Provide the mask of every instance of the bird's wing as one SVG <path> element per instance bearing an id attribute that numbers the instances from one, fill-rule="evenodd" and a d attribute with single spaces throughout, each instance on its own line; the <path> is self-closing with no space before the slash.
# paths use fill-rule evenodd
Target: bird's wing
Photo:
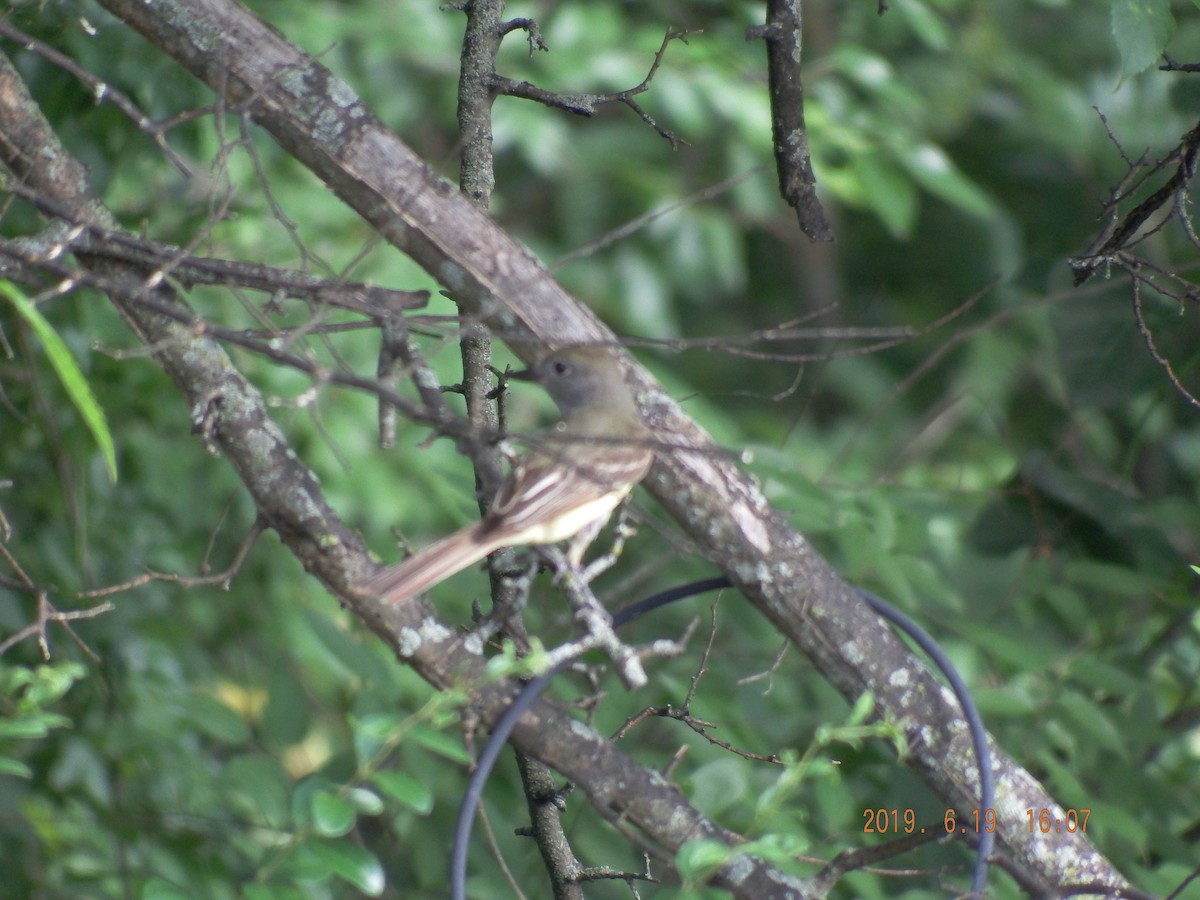
<path id="1" fill-rule="evenodd" d="M 642 445 L 609 443 L 591 445 L 581 444 L 531 452 L 519 461 L 501 486 L 482 525 L 485 533 L 501 528 L 506 535 L 520 536 L 560 520 L 571 521 L 576 511 L 585 516 L 588 509 L 595 508 L 595 517 L 606 515 L 649 470 L 653 453 Z M 574 532 L 570 531 L 560 537 L 555 532 L 535 542 L 552 542 L 570 537 Z"/>

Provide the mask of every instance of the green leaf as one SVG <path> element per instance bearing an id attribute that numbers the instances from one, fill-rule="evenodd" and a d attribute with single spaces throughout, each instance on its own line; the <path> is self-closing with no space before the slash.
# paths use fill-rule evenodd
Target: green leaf
<path id="1" fill-rule="evenodd" d="M 314 825 L 318 832 L 328 837 L 339 837 L 349 832 L 354 826 L 357 812 L 353 804 L 346 798 L 327 790 L 321 790 L 312 795 L 311 808 Z"/>
<path id="2" fill-rule="evenodd" d="M 1100 691 L 1115 697 L 1135 696 L 1147 688 L 1147 681 L 1105 660 L 1089 655 L 1080 654 L 1071 660 L 1068 669 L 1070 677 L 1096 691 Z"/>
<path id="3" fill-rule="evenodd" d="M 982 218 L 991 218 L 995 212 L 993 203 L 978 186 L 959 171 L 943 150 L 932 142 L 906 143 L 896 149 L 897 158 L 919 184 L 931 193 L 966 213 Z"/>
<path id="4" fill-rule="evenodd" d="M 35 670 L 27 667 L 19 666 L 14 668 L 0 669 L 0 693 L 7 695 L 14 695 L 22 688 L 32 683 L 36 680 Z"/>
<path id="5" fill-rule="evenodd" d="M 925 45 L 934 50 L 943 51 L 949 47 L 953 39 L 949 29 L 944 20 L 925 3 L 920 0 L 908 0 L 896 5 L 895 13 L 905 21 L 913 32 Z"/>
<path id="6" fill-rule="evenodd" d="M 382 798 L 375 792 L 366 788 L 358 787 L 349 790 L 345 793 L 346 798 L 358 812 L 370 815 L 377 815 L 383 812 L 384 806 Z"/>
<path id="7" fill-rule="evenodd" d="M 981 688 L 974 691 L 974 699 L 978 709 L 984 717 L 1027 719 L 1036 712 L 1038 705 L 1035 698 L 1031 697 L 1027 687 L 1019 683 L 995 688 Z"/>
<path id="8" fill-rule="evenodd" d="M 290 811 L 288 802 L 290 781 L 278 760 L 257 752 L 233 757 L 225 765 L 219 774 L 218 785 L 230 806 L 242 814 L 252 816 L 256 822 L 279 828 L 288 828 Z"/>
<path id="9" fill-rule="evenodd" d="M 1133 599 L 1141 597 L 1150 592 L 1162 591 L 1166 586 L 1166 580 L 1152 573 L 1146 573 L 1115 564 L 1085 560 L 1074 560 L 1063 567 L 1063 578 L 1066 582 L 1112 595 L 1123 596 Z"/>
<path id="10" fill-rule="evenodd" d="M 433 809 L 433 794 L 427 785 L 407 773 L 398 771 L 379 771 L 370 778 L 374 785 L 390 797 L 421 814 L 427 814 Z"/>
<path id="11" fill-rule="evenodd" d="M 676 855 L 676 867 L 681 877 L 688 881 L 700 881 L 715 871 L 729 859 L 735 849 L 717 841 L 708 839 L 700 839 L 683 843 Z"/>
<path id="12" fill-rule="evenodd" d="M 304 846 L 307 855 L 330 873 L 339 877 L 355 886 L 360 891 L 370 896 L 379 896 L 386 885 L 386 880 L 382 867 L 376 857 L 364 849 L 348 841 L 313 841 Z"/>
<path id="13" fill-rule="evenodd" d="M 143 886 L 139 895 L 142 900 L 186 900 L 192 895 L 187 891 L 159 877 L 152 877 Z"/>
<path id="14" fill-rule="evenodd" d="M 876 214 L 894 237 L 903 238 L 910 234 L 917 213 L 917 193 L 911 181 L 903 176 L 881 153 L 869 152 L 853 158 L 853 167 L 861 182 L 863 195 L 866 203 Z"/>
<path id="15" fill-rule="evenodd" d="M 369 683 L 384 682 L 387 677 L 387 669 L 376 654 L 366 651 L 359 640 L 329 616 L 312 610 L 305 610 L 303 622 L 309 627 L 316 644 L 326 651 L 329 661 L 342 668 L 349 674 L 360 678 Z"/>
<path id="16" fill-rule="evenodd" d="M 1030 672 L 1041 672 L 1062 660 L 1061 648 L 1047 638 L 1031 635 L 1014 635 L 1004 634 L 988 626 L 963 621 L 960 627 L 961 632 L 972 639 L 992 658 L 1005 661 L 1019 671 Z"/>
<path id="17" fill-rule="evenodd" d="M 249 726 L 239 714 L 214 697 L 204 694 L 193 694 L 177 700 L 178 704 L 187 717 L 188 722 L 199 731 L 225 744 L 238 745 L 247 742 L 250 736 Z"/>
<path id="18" fill-rule="evenodd" d="M 708 839 L 689 841 L 682 846 L 676 856 L 677 869 L 687 881 L 700 881 L 735 857 L 752 856 L 778 863 L 787 862 L 808 848 L 808 842 L 801 837 L 794 835 L 768 834 L 754 840 L 735 846 Z"/>
<path id="19" fill-rule="evenodd" d="M 771 833 L 737 846 L 738 855 L 751 855 L 778 864 L 785 864 L 810 848 L 810 843 L 800 835 L 788 833 Z"/>
<path id="20" fill-rule="evenodd" d="M 418 727 L 412 730 L 410 737 L 415 743 L 432 751 L 451 761 L 470 765 L 471 759 L 459 738 L 430 728 Z"/>
<path id="21" fill-rule="evenodd" d="M 1153 65 L 1162 53 L 1174 32 L 1175 22 L 1170 10 L 1170 0 L 1113 0 L 1111 9 L 1112 32 L 1120 54 L 1123 76 L 1134 75 Z"/>
<path id="22" fill-rule="evenodd" d="M 728 758 L 718 758 L 699 767 L 689 778 L 689 798 L 696 807 L 714 816 L 727 809 L 742 805 L 746 802 L 751 787 L 742 761 Z"/>
<path id="23" fill-rule="evenodd" d="M 358 718 L 351 718 L 350 723 L 357 758 L 364 762 L 369 761 L 386 746 L 395 742 L 397 735 L 402 734 L 408 717 L 389 711 L 369 714 Z"/>
<path id="24" fill-rule="evenodd" d="M 1120 758 L 1128 759 L 1128 748 L 1120 730 L 1110 717 L 1110 712 L 1081 694 L 1073 691 L 1064 691 L 1058 699 L 1059 708 L 1073 726 L 1072 730 L 1092 743 L 1110 751 Z"/>
<path id="25" fill-rule="evenodd" d="M 63 727 L 70 724 L 69 720 L 57 714 L 40 712 L 22 716 L 18 718 L 0 719 L 0 739 L 36 739 L 46 736 L 52 728 Z"/>
<path id="26" fill-rule="evenodd" d="M 32 771 L 28 766 L 21 762 L 10 757 L 0 756 L 0 776 L 6 775 L 28 779 L 32 777 Z"/>
<path id="27" fill-rule="evenodd" d="M 311 724 L 309 704 L 302 688 L 302 683 L 290 666 L 278 665 L 272 667 L 268 685 L 268 699 L 262 715 L 261 727 L 264 735 L 270 742 L 272 746 L 285 747 L 301 742 L 310 729 Z"/>
<path id="28" fill-rule="evenodd" d="M 21 700 L 22 704 L 30 704 L 38 708 L 54 702 L 64 696 L 74 683 L 86 675 L 86 669 L 78 663 L 69 662 L 61 664 L 38 666 L 34 672 L 34 677 Z"/>
<path id="29" fill-rule="evenodd" d="M 855 702 L 847 719 L 846 724 L 850 726 L 858 726 L 866 723 L 874 709 L 875 705 L 874 694 L 870 691 L 864 691 Z"/>
<path id="30" fill-rule="evenodd" d="M 298 900 L 304 896 L 300 891 L 293 887 L 285 885 L 284 886 L 269 884 L 247 884 L 240 887 L 242 900 Z"/>
<path id="31" fill-rule="evenodd" d="M 102 409 L 91 390 L 84 375 L 63 340 L 31 301 L 10 282 L 0 280 L 0 293 L 9 299 L 18 313 L 32 328 L 42 343 L 48 358 L 63 386 L 100 448 L 111 480 L 117 481 L 117 472 L 114 443 Z"/>

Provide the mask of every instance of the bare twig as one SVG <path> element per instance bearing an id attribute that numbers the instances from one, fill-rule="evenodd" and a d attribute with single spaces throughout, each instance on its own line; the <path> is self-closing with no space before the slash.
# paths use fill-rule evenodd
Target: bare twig
<path id="1" fill-rule="evenodd" d="M 557 259 L 550 267 L 551 271 L 555 271 L 580 259 L 589 257 L 617 242 L 638 232 L 654 221 L 687 206 L 715 198 L 762 171 L 763 167 L 756 167 L 749 170 L 697 191 L 686 197 L 640 215 L 621 226 L 610 231 L 593 241 Z"/>
<path id="2" fill-rule="evenodd" d="M 1200 63 L 1180 63 L 1176 61 L 1164 52 L 1163 57 L 1163 63 L 1157 67 L 1161 71 L 1174 71 L 1178 72 L 1191 73 L 1200 71 Z"/>
<path id="3" fill-rule="evenodd" d="M 76 222 L 66 234 L 59 229 L 42 237 L 3 242 L 10 256 L 24 259 L 30 265 L 58 260 L 67 252 L 103 257 L 153 269 L 171 277 L 188 289 L 196 285 L 217 285 L 246 288 L 266 292 L 275 297 L 290 297 L 337 307 L 371 316 L 391 316 L 424 306 L 430 294 L 426 290 L 408 291 L 390 289 L 364 283 L 318 277 L 279 267 L 192 255 L 184 248 L 153 241 L 131 234 Z M 4 189 L 22 197 L 58 219 L 70 222 L 72 217 L 62 206 L 13 179 L 5 179 Z"/>
<path id="4" fill-rule="evenodd" d="M 801 15 L 800 0 L 768 0 L 765 24 L 747 30 L 747 40 L 764 39 L 767 51 L 769 86 L 772 116 L 773 145 L 781 195 L 796 212 L 801 231 L 813 241 L 831 241 L 835 235 L 816 193 L 816 179 L 813 171 L 804 116 L 804 95 L 801 68 Z"/>
<path id="5" fill-rule="evenodd" d="M 914 830 L 914 834 L 904 835 L 876 845 L 839 852 L 814 878 L 821 889 L 816 896 L 823 896 L 847 872 L 870 868 L 878 874 L 901 875 L 907 877 L 925 873 L 920 870 L 909 870 L 884 872 L 874 867 L 881 861 L 905 854 L 920 846 L 945 838 L 945 830 L 940 821 Z"/>
<path id="6" fill-rule="evenodd" d="M 107 101 L 111 102 L 132 121 L 138 129 L 149 136 L 180 175 L 190 179 L 193 173 L 182 157 L 169 146 L 165 139 L 166 132 L 183 121 L 210 113 L 211 109 L 193 111 L 185 117 L 178 116 L 159 122 L 154 122 L 145 115 L 127 95 L 93 75 L 71 58 L 15 27 L 7 17 L 0 17 L 0 34 L 18 43 L 74 76 L 88 88 L 97 104 Z"/>
<path id="7" fill-rule="evenodd" d="M 531 58 L 536 50 L 548 52 L 550 48 L 546 43 L 535 20 L 528 18 L 516 18 L 503 22 L 500 26 L 500 36 L 505 36 L 513 31 L 518 29 L 526 31 L 529 45 L 529 51 Z"/>
<path id="8" fill-rule="evenodd" d="M 519 81 L 494 73 L 491 87 L 495 93 L 534 101 L 549 107 L 587 117 L 595 116 L 598 106 L 615 103 L 626 105 L 661 136 L 669 141 L 674 149 L 685 142 L 672 132 L 658 124 L 633 98 L 646 91 L 664 59 L 668 45 L 676 40 L 686 44 L 689 36 L 700 32 L 692 30 L 668 30 L 658 50 L 646 75 L 638 85 L 622 91 L 603 93 L 592 92 L 570 93 L 550 91 L 524 81 Z"/>
<path id="9" fill-rule="evenodd" d="M 0 656 L 12 647 L 30 637 L 35 637 L 43 657 L 47 662 L 52 659 L 47 632 L 51 623 L 61 624 L 64 629 L 88 657 L 98 662 L 98 657 L 75 633 L 68 623 L 75 621 L 96 617 L 112 610 L 114 605 L 107 602 L 82 610 L 59 611 L 50 601 L 46 590 L 36 585 L 4 543 L 0 543 L 0 555 L 12 569 L 17 577 L 9 586 L 34 594 L 37 602 L 37 613 L 35 621 L 24 627 L 0 642 Z"/>
<path id="10" fill-rule="evenodd" d="M 1177 146 L 1163 159 L 1153 165 L 1145 177 L 1155 174 L 1174 162 L 1175 168 L 1169 178 L 1158 188 L 1126 214 L 1118 220 L 1116 216 L 1117 203 L 1124 195 L 1115 195 L 1108 201 L 1111 214 L 1110 224 L 1084 253 L 1069 262 L 1075 273 L 1074 284 L 1079 285 L 1086 281 L 1099 269 L 1111 263 L 1115 255 L 1128 247 L 1151 216 L 1172 202 L 1176 194 L 1185 188 L 1194 175 L 1197 155 L 1200 151 L 1200 123 L 1180 138 Z"/>
<path id="11" fill-rule="evenodd" d="M 739 678 L 736 683 L 740 686 L 754 683 L 761 680 L 768 680 L 768 686 L 763 692 L 764 696 L 772 692 L 774 684 L 774 677 L 788 653 L 791 645 L 785 641 L 781 645 L 767 670 Z"/>
<path id="12" fill-rule="evenodd" d="M 1193 407 L 1200 410 L 1200 400 L 1183 385 L 1170 362 L 1160 351 L 1144 315 L 1141 289 L 1144 278 L 1137 269 L 1133 268 L 1129 271 L 1133 278 L 1133 308 L 1138 329 L 1152 358 L 1163 370 L 1178 393 Z M 1150 287 L 1156 287 L 1151 282 Z"/>
<path id="13" fill-rule="evenodd" d="M 90 599 L 109 596 L 127 591 L 151 582 L 164 582 L 178 584 L 184 587 L 191 587 L 217 585 L 228 591 L 233 579 L 237 575 L 257 540 L 266 528 L 265 524 L 256 521 L 239 545 L 229 566 L 220 572 L 195 576 L 186 576 L 175 573 L 166 573 L 147 571 L 132 579 L 116 584 L 80 592 L 79 597 Z"/>

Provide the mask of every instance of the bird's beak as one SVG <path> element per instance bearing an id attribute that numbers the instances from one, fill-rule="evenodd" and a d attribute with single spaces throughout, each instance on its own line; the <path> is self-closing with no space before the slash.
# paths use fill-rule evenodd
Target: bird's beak
<path id="1" fill-rule="evenodd" d="M 523 369 L 525 370 L 512 371 L 506 372 L 506 377 L 511 380 L 515 380 L 532 382 L 537 380 L 537 375 L 533 369 Z"/>

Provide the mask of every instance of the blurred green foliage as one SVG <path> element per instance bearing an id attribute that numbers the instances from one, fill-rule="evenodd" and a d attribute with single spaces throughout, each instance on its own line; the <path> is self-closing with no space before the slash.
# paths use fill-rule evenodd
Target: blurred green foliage
<path id="1" fill-rule="evenodd" d="M 642 106 L 685 143 L 677 150 L 619 104 L 585 120 L 504 97 L 495 103 L 496 217 L 551 264 L 640 215 L 662 212 L 633 234 L 560 266 L 555 274 L 619 332 L 716 439 L 744 457 L 769 496 L 848 578 L 893 600 L 941 640 L 974 689 L 992 733 L 1067 806 L 1092 809 L 1087 834 L 1142 889 L 1165 894 L 1194 866 L 1200 818 L 1200 622 L 1194 565 L 1200 557 L 1200 420 L 1146 353 L 1119 277 L 1072 289 L 1066 259 L 1092 240 L 1103 200 L 1126 171 L 1112 135 L 1132 158 L 1167 151 L 1200 112 L 1193 76 L 1154 71 L 1159 49 L 1189 63 L 1200 58 L 1200 14 L 1191 3 L 895 0 L 881 17 L 873 4 L 805 3 L 807 112 L 816 171 L 839 238 L 834 246 L 809 247 L 776 196 L 762 48 L 743 39 L 759 3 L 674 1 L 666 4 L 512 3 L 506 14 L 536 16 L 550 51 L 531 53 L 518 31 L 505 40 L 503 73 L 561 91 L 626 89 L 642 81 L 669 25 L 693 32 L 670 46 Z M 444 897 L 448 837 L 467 768 L 451 695 L 434 698 L 267 535 L 225 589 L 152 581 L 112 597 L 114 612 L 72 624 L 97 661 L 52 625 L 50 666 L 27 639 L 0 657 L 0 897 Z M 157 572 L 222 571 L 255 518 L 231 471 L 190 435 L 189 410 L 101 297 L 76 292 L 39 307 L 87 378 L 115 438 L 117 483 L 28 320 L 0 304 L 0 503 L 10 529 L 7 552 L 62 610 L 92 604 L 75 593 Z M 734 756 L 670 721 L 651 719 L 624 740 L 639 761 L 658 767 L 687 746 L 673 779 L 703 809 L 774 855 L 826 857 L 862 844 L 865 809 L 914 809 L 921 824 L 941 823 L 944 808 L 879 739 L 846 739 L 856 714 L 793 652 L 773 667 L 779 636 L 730 594 L 718 602 L 716 646 L 692 707 L 735 747 L 790 759 L 784 769 Z M 90 167 L 98 194 L 129 228 L 210 254 L 413 288 L 437 288 L 261 134 L 230 117 L 180 123 L 166 138 L 196 174 L 183 180 L 144 133 L 61 69 L 7 41 L 4 45 L 69 148 Z M 446 441 L 418 451 L 422 428 L 404 429 L 397 452 L 377 451 L 370 399 L 330 388 L 303 406 L 306 379 L 234 350 L 338 509 L 390 557 L 392 526 L 418 544 L 475 515 L 470 471 Z M 429 2 L 255 1 L 250 6 L 348 82 L 391 127 L 450 178 L 456 173 L 455 95 L 462 16 Z M 212 103 L 211 94 L 91 2 L 12 3 L 13 21 L 129 95 L 156 120 Z M 643 498 L 648 523 L 600 588 L 617 604 L 708 571 L 662 540 L 663 517 Z M 503 765 L 486 792 L 494 841 L 528 896 L 546 896 L 511 769 Z M 884 351 L 858 355 L 828 336 L 766 347 L 736 337 L 791 321 L 809 329 L 922 327 L 987 289 L 962 319 Z M 925 879 L 848 876 L 835 897 L 944 897 L 939 881 L 966 882 L 964 850 L 934 845 L 901 860 L 935 870 Z M 654 664 L 652 686 L 631 697 L 614 682 L 592 718 L 610 732 L 643 705 L 682 702 L 697 654 Z M 1197 390 L 1196 312 L 1150 296 L 1147 315 L 1176 372 Z M 640 871 L 641 857 L 574 798 L 564 818 L 583 862 Z M 195 288 L 190 302 L 229 328 L 259 327 L 263 299 Z M 375 339 L 364 329 L 306 349 L 373 373 Z M 1142 249 L 1164 267 L 1191 268 L 1196 250 L 1176 228 L 1149 235 Z M 485 581 L 465 573 L 438 595 L 446 616 L 465 623 Z M 14 634 L 36 618 L 31 595 L 0 586 L 0 637 Z M 548 589 L 530 624 L 548 642 L 571 633 L 564 605 Z M 631 627 L 634 641 L 674 634 L 708 606 L 693 604 Z M 483 841 L 471 850 L 475 896 L 508 895 Z M 453 340 L 433 335 L 426 346 L 446 383 L 458 381 Z M 38 219 L 17 202 L 0 219 L 5 237 L 32 233 Z M 706 337 L 797 357 L 784 360 L 685 344 Z M 544 401 L 523 395 L 509 401 L 512 424 L 530 428 Z M 680 863 L 687 878 L 713 863 L 711 848 L 690 847 Z M 642 885 L 642 897 L 710 897 L 712 891 Z M 306 322 L 308 309 L 271 311 L 274 324 Z M 588 896 L 628 896 L 624 885 L 599 883 Z M 1017 896 L 1006 876 L 994 875 L 995 897 Z M 558 693 L 579 698 L 587 688 L 565 679 Z M 716 197 L 687 199 L 728 180 Z"/>

